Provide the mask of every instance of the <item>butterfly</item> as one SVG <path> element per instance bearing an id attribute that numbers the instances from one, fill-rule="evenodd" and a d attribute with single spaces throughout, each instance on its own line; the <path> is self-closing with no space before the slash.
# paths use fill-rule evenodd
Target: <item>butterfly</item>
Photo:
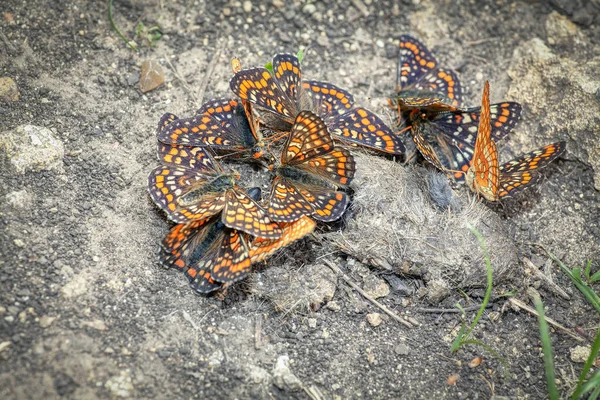
<path id="1" fill-rule="evenodd" d="M 271 192 L 269 198 L 268 215 L 273 221 L 286 222 L 293 222 L 304 216 L 310 216 L 315 219 L 327 222 L 339 219 L 346 209 L 348 199 L 346 194 L 335 190 L 336 187 L 349 185 L 355 173 L 355 165 L 353 157 L 348 150 L 335 145 L 322 118 L 309 111 L 302 111 L 297 116 L 282 152 L 279 166 L 275 168 L 276 175 L 271 184 Z"/>
<path id="2" fill-rule="evenodd" d="M 184 224 L 175 225 L 163 240 L 160 262 L 164 267 L 177 269 L 183 272 L 188 279 L 192 288 L 199 293 L 205 294 L 215 291 L 224 292 L 228 286 L 244 278 L 250 270 L 251 264 L 249 253 L 249 235 L 235 229 L 228 228 L 217 215 L 203 220 L 194 220 Z M 256 202 L 260 197 L 260 188 L 250 188 L 247 195 Z"/>
<path id="3" fill-rule="evenodd" d="M 215 291 L 224 292 L 228 286 L 244 278 L 249 271 L 252 264 L 265 259 L 276 251 L 307 235 L 314 230 L 316 223 L 308 217 L 304 217 L 292 223 L 281 224 L 282 234 L 280 238 L 274 239 L 257 238 L 250 244 L 248 235 L 226 227 L 218 218 L 214 217 L 209 219 L 192 221 L 186 224 L 175 225 L 163 240 L 162 245 L 161 263 L 164 267 L 177 269 L 183 272 L 190 282 L 191 286 L 196 292 L 205 294 Z M 261 193 L 259 188 L 252 188 L 247 192 L 256 200 L 255 192 Z"/>
<path id="4" fill-rule="evenodd" d="M 245 232 L 251 235 L 273 239 L 281 236 L 281 229 L 269 219 L 262 207 L 246 193 L 244 189 L 236 185 L 236 180 L 240 177 L 235 173 L 225 173 L 222 168 L 204 148 L 159 143 L 158 149 L 159 157 L 163 164 L 152 171 L 149 177 L 149 193 L 154 202 L 165 211 L 170 219 L 177 223 L 183 223 L 193 220 L 202 220 L 220 214 L 222 223 L 227 227 Z"/>
<path id="5" fill-rule="evenodd" d="M 489 201 L 497 201 L 502 198 L 511 196 L 538 181 L 537 169 L 544 167 L 565 152 L 566 142 L 558 142 L 550 144 L 513 160 L 499 167 L 497 147 L 491 136 L 492 124 L 489 97 L 489 84 L 486 80 L 483 93 L 481 112 L 479 123 L 479 127 L 471 164 L 466 174 L 466 183 L 468 187 Z"/>
<path id="6" fill-rule="evenodd" d="M 170 113 L 164 114 L 160 121 L 157 136 L 159 141 L 166 144 L 177 144 L 189 146 L 209 146 L 213 149 L 230 153 L 250 154 L 252 158 L 257 159 L 263 155 L 263 139 L 260 132 L 258 120 L 254 118 L 251 107 L 247 103 L 232 99 L 216 99 L 203 104 L 194 117 L 181 119 Z"/>
<path id="7" fill-rule="evenodd" d="M 461 87 L 455 72 L 440 68 L 438 63 L 429 50 L 419 40 L 407 35 L 401 35 L 399 42 L 399 55 L 397 71 L 396 97 L 391 100 L 392 105 L 398 108 L 398 112 L 417 109 L 422 112 L 438 112 L 459 110 L 462 96 Z"/>
<path id="8" fill-rule="evenodd" d="M 322 118 L 336 139 L 351 145 L 357 145 L 392 154 L 402 154 L 405 150 L 403 143 L 379 117 L 364 108 L 353 108 L 354 100 L 350 93 L 334 85 L 318 81 L 302 81 L 300 63 L 296 56 L 287 54 L 277 54 L 272 61 L 272 72 L 262 67 L 238 71 L 230 81 L 231 90 L 243 100 L 248 101 L 274 114 L 285 123 L 269 122 L 276 130 L 289 131 L 290 124 L 294 123 L 297 115 L 303 110 L 310 110 Z"/>
<path id="9" fill-rule="evenodd" d="M 427 161 L 444 172 L 454 171 L 452 178 L 457 182 L 464 182 L 464 173 L 468 170 L 473 154 L 481 112 L 480 107 L 474 107 L 462 111 L 446 112 L 428 114 L 424 113 L 419 113 L 411 118 L 411 133 L 416 147 Z M 505 102 L 490 105 L 491 131 L 491 137 L 496 142 L 504 138 L 514 127 L 520 118 L 521 108 L 520 104 L 513 102 Z"/>

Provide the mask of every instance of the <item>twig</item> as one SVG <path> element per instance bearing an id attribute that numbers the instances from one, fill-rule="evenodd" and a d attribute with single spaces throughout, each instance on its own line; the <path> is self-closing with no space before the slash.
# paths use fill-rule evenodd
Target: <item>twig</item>
<path id="1" fill-rule="evenodd" d="M 585 342 L 585 340 L 567 328 L 552 319 L 548 317 L 543 316 L 547 323 L 562 331 L 573 338 L 580 342 Z M 508 301 L 517 307 L 525 310 L 533 315 L 538 316 L 537 311 L 520 300 L 511 296 Z"/>
<path id="2" fill-rule="evenodd" d="M 14 55 L 17 54 L 17 50 L 15 48 L 4 34 L 0 28 L 0 38 L 5 45 L 8 50 L 9 53 L 13 53 L 10 55 Z"/>
<path id="3" fill-rule="evenodd" d="M 473 46 L 489 42 L 489 41 L 493 41 L 498 39 L 495 37 L 490 37 L 492 38 L 488 38 L 472 41 L 465 43 L 469 46 Z"/>
<path id="4" fill-rule="evenodd" d="M 368 17 L 370 13 L 366 5 L 360 0 L 352 0 L 352 4 L 366 17 Z"/>
<path id="5" fill-rule="evenodd" d="M 467 312 L 474 311 L 478 311 L 482 304 L 468 307 L 462 309 L 454 308 L 447 309 L 443 308 L 418 308 L 414 309 L 415 312 L 428 313 L 462 313 L 463 311 Z M 494 305 L 490 303 L 486 304 L 486 308 L 490 308 Z"/>
<path id="6" fill-rule="evenodd" d="M 255 349 L 259 350 L 262 346 L 262 336 L 261 338 L 262 332 L 262 322 L 261 317 L 262 316 L 258 315 L 255 318 L 255 333 L 254 337 L 255 341 Z"/>
<path id="7" fill-rule="evenodd" d="M 536 267 L 528 258 L 524 257 L 523 259 L 524 263 L 528 266 L 534 276 L 545 282 L 548 289 L 561 297 L 566 300 L 570 300 L 570 296 L 560 287 L 550 279 L 550 277 L 545 274 Z"/>
<path id="8" fill-rule="evenodd" d="M 222 42 L 223 41 L 219 41 L 218 49 L 216 53 L 211 60 L 201 83 L 198 90 L 196 97 L 197 104 L 201 104 L 203 100 L 206 88 L 207 88 L 209 80 L 213 73 L 222 53 L 224 46 Z"/>
<path id="9" fill-rule="evenodd" d="M 411 323 L 403 319 L 383 305 L 376 300 L 365 292 L 355 283 L 336 266 L 332 262 L 328 260 L 324 260 L 322 261 L 338 275 L 350 286 L 364 297 L 389 316 L 393 319 L 409 328 L 414 327 Z"/>

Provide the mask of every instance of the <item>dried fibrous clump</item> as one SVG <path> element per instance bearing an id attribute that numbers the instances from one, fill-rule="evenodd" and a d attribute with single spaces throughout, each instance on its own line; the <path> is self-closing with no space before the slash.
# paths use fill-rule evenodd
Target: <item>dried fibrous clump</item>
<path id="1" fill-rule="evenodd" d="M 516 248 L 499 217 L 482 203 L 462 192 L 454 192 L 443 179 L 431 175 L 437 173 L 421 167 L 406 167 L 391 161 L 368 155 L 356 156 L 357 173 L 353 186 L 355 193 L 350 216 L 345 230 L 325 235 L 331 242 L 346 253 L 367 264 L 399 273 L 421 276 L 426 282 L 444 280 L 450 289 L 485 285 L 486 277 L 484 254 L 478 241 L 468 228 L 469 224 L 481 232 L 485 240 L 494 270 L 494 284 L 507 279 L 517 264 Z M 430 293 L 430 300 L 442 300 L 437 297 Z"/>

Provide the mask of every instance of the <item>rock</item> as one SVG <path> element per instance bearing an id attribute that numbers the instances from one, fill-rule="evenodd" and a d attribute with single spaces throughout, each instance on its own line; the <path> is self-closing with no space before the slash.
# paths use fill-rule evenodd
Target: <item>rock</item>
<path id="1" fill-rule="evenodd" d="M 302 9 L 303 12 L 307 14 L 311 15 L 316 12 L 316 6 L 312 3 L 307 3 Z"/>
<path id="2" fill-rule="evenodd" d="M 308 321 L 308 325 L 311 329 L 315 329 L 317 326 L 317 320 L 314 318 L 308 318 L 307 323 Z"/>
<path id="3" fill-rule="evenodd" d="M 380 325 L 383 321 L 381 314 L 377 313 L 368 313 L 366 317 L 368 322 L 371 326 L 376 327 Z"/>
<path id="4" fill-rule="evenodd" d="M 390 288 L 388 284 L 384 280 L 372 275 L 370 275 L 366 277 L 365 276 L 364 281 L 363 290 L 369 295 L 375 299 L 381 298 L 386 296 L 390 294 Z"/>
<path id="5" fill-rule="evenodd" d="M 272 0 L 272 2 L 273 6 L 279 9 L 285 6 L 285 2 L 282 0 Z"/>
<path id="6" fill-rule="evenodd" d="M 55 319 L 56 321 L 56 317 L 51 317 L 47 315 L 43 315 L 45 316 L 40 317 L 39 322 L 41 328 L 47 328 L 52 324 Z"/>
<path id="7" fill-rule="evenodd" d="M 52 132 L 48 128 L 32 125 L 22 125 L 17 127 L 13 130 L 4 132 L 0 134 L 0 154 L 6 157 L 11 165 L 17 173 L 23 174 L 28 171 L 36 172 L 43 170 L 62 170 L 64 154 L 64 145 L 59 139 L 55 138 Z"/>
<path id="8" fill-rule="evenodd" d="M 247 369 L 247 379 L 251 382 L 257 384 L 267 382 L 271 379 L 271 374 L 266 370 L 257 366 L 253 365 L 249 365 Z"/>
<path id="9" fill-rule="evenodd" d="M 394 347 L 394 352 L 398 355 L 407 355 L 410 353 L 410 349 L 406 344 L 402 343 L 400 343 Z"/>
<path id="10" fill-rule="evenodd" d="M 24 189 L 23 190 L 10 192 L 6 196 L 7 203 L 14 208 L 21 209 L 30 208 L 32 204 L 33 200 L 33 196 L 28 192 Z"/>
<path id="11" fill-rule="evenodd" d="M 573 362 L 580 363 L 585 363 L 587 360 L 591 352 L 591 348 L 588 346 L 583 346 L 579 345 L 572 348 L 570 350 L 570 357 Z"/>
<path id="12" fill-rule="evenodd" d="M 141 75 L 140 79 L 139 88 L 142 93 L 145 93 L 155 89 L 164 83 L 165 80 L 164 75 L 164 71 L 158 62 L 151 60 L 147 60 L 142 63 L 141 71 Z"/>
<path id="13" fill-rule="evenodd" d="M 326 308 L 330 310 L 335 312 L 339 312 L 341 310 L 341 306 L 335 301 L 332 300 L 327 303 Z"/>
<path id="14" fill-rule="evenodd" d="M 125 398 L 130 397 L 131 393 L 134 389 L 134 387 L 132 383 L 132 379 L 130 375 L 129 370 L 123 370 L 125 371 L 120 371 L 120 375 L 111 377 L 104 385 L 113 395 L 115 397 Z"/>
<path id="15" fill-rule="evenodd" d="M 244 11 L 244 12 L 249 13 L 252 11 L 252 2 L 250 1 L 244 1 L 242 7 Z"/>
<path id="16" fill-rule="evenodd" d="M 9 341 L 5 341 L 0 343 L 0 353 L 8 348 L 11 344 L 11 342 Z"/>
<path id="17" fill-rule="evenodd" d="M 20 239 L 14 239 L 14 241 L 13 241 L 16 246 L 21 248 L 25 247 L 25 242 Z"/>
<path id="18" fill-rule="evenodd" d="M 321 46 L 326 48 L 329 47 L 329 38 L 325 35 L 319 35 L 316 40 L 317 44 Z"/>
<path id="19" fill-rule="evenodd" d="M 208 360 L 208 364 L 210 368 L 215 368 L 219 366 L 223 362 L 225 358 L 223 352 L 219 349 L 214 352 L 209 356 Z"/>
<path id="20" fill-rule="evenodd" d="M 87 291 L 88 286 L 88 282 L 87 278 L 80 274 L 76 276 L 69 282 L 61 288 L 61 294 L 67 299 L 79 296 L 83 294 Z"/>
<path id="21" fill-rule="evenodd" d="M 301 381 L 292 373 L 289 367 L 289 358 L 286 354 L 282 356 L 279 356 L 273 370 L 273 376 L 274 380 L 273 382 L 278 388 L 282 390 L 295 391 L 300 390 L 303 386 Z"/>
<path id="22" fill-rule="evenodd" d="M 574 40 L 579 34 L 578 27 L 565 16 L 562 15 L 557 12 L 553 12 L 548 15 L 545 23 L 545 27 L 548 41 L 551 44 L 563 45 L 564 46 L 573 44 Z"/>
<path id="23" fill-rule="evenodd" d="M 600 113 L 600 97 L 596 96 L 600 89 L 600 55 L 581 61 L 558 56 L 538 38 L 533 38 L 514 50 L 508 73 L 513 82 L 508 90 L 507 97 L 522 104 L 529 111 L 528 118 L 522 120 L 519 125 L 520 134 L 511 136 L 510 147 L 515 156 L 535 149 L 552 142 L 568 139 L 566 156 L 592 166 L 594 173 L 595 188 L 600 191 L 600 125 L 597 121 L 597 117 Z M 558 16 L 552 18 L 557 19 L 562 18 Z"/>
<path id="24" fill-rule="evenodd" d="M 433 279 L 428 282 L 427 289 L 428 289 L 427 296 L 429 301 L 435 304 L 440 302 L 448 296 L 451 292 L 450 288 L 446 280 L 440 279 Z"/>
<path id="25" fill-rule="evenodd" d="M 103 331 L 107 330 L 106 324 L 102 320 L 96 319 L 92 321 L 84 321 L 80 324 L 83 326 L 92 328 L 96 330 Z"/>
<path id="26" fill-rule="evenodd" d="M 12 78 L 8 77 L 0 77 L 0 101 L 5 102 L 14 102 L 18 101 L 20 96 L 16 82 Z"/>

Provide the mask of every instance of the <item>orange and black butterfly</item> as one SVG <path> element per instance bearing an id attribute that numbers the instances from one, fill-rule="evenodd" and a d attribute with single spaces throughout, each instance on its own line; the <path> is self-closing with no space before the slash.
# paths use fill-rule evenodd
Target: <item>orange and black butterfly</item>
<path id="1" fill-rule="evenodd" d="M 497 147 L 491 136 L 492 127 L 489 96 L 489 83 L 486 81 L 483 93 L 481 112 L 481 117 L 479 121 L 479 128 L 472 160 L 466 174 L 466 182 L 468 187 L 489 201 L 496 201 L 502 198 L 511 196 L 538 181 L 537 169 L 544 167 L 563 153 L 566 148 L 566 142 L 557 142 L 543 147 L 513 160 L 501 166 L 499 165 Z"/>
<path id="2" fill-rule="evenodd" d="M 381 119 L 371 112 L 363 108 L 353 108 L 354 100 L 350 93 L 334 85 L 321 81 L 302 81 L 300 62 L 296 56 L 287 54 L 277 54 L 272 61 L 272 72 L 262 67 L 238 71 L 230 82 L 231 90 L 243 100 L 248 101 L 276 115 L 281 121 L 269 123 L 278 130 L 288 131 L 290 124 L 294 123 L 297 115 L 304 110 L 309 110 L 320 116 L 325 122 L 335 139 L 353 145 L 357 145 L 392 154 L 403 154 L 405 149 L 401 141 Z"/>
<path id="3" fill-rule="evenodd" d="M 232 284 L 244 278 L 250 270 L 251 264 L 265 259 L 276 251 L 307 235 L 314 230 L 316 223 L 307 216 L 293 223 L 281 224 L 282 234 L 280 238 L 274 239 L 255 238 L 251 243 L 248 234 L 226 227 L 216 216 L 208 219 L 192 221 L 186 224 L 179 224 L 173 227 L 162 243 L 161 263 L 164 267 L 177 269 L 184 272 L 195 292 L 206 294 L 215 291 L 223 291 Z M 260 189 L 253 188 L 248 191 L 255 201 L 260 195 Z"/>
<path id="4" fill-rule="evenodd" d="M 282 236 L 278 239 L 255 238 L 250 247 L 250 256 L 252 263 L 262 261 L 280 249 L 287 246 L 293 242 L 298 240 L 311 233 L 316 228 L 316 222 L 309 217 L 304 216 L 294 222 L 286 223 L 280 223 L 280 227 L 282 228 Z"/>
<path id="5" fill-rule="evenodd" d="M 453 111 L 459 109 L 461 102 L 461 87 L 457 77 L 453 71 L 440 68 L 438 63 L 428 49 L 419 40 L 407 35 L 401 35 L 399 43 L 399 55 L 397 71 L 396 97 L 390 101 L 401 111 L 409 111 L 415 109 L 428 112 Z"/>
<path id="6" fill-rule="evenodd" d="M 220 213 L 221 221 L 225 226 L 242 231 L 255 236 L 273 239 L 281 236 L 281 229 L 271 221 L 259 204 L 249 196 L 244 189 L 236 185 L 237 173 L 225 173 L 221 167 L 208 152 L 201 147 L 192 147 L 159 143 L 158 149 L 159 157 L 163 164 L 152 171 L 149 177 L 149 190 L 151 197 L 158 206 L 166 212 L 169 219 L 177 223 L 184 223 L 194 220 L 204 220 Z"/>
<path id="7" fill-rule="evenodd" d="M 473 154 L 481 111 L 479 106 L 462 111 L 446 112 L 431 114 L 420 114 L 411 120 L 411 133 L 416 146 L 426 160 L 442 171 L 455 171 L 451 177 L 457 182 L 464 182 L 464 173 L 468 170 Z M 492 139 L 497 142 L 505 137 L 514 127 L 519 120 L 521 109 L 520 104 L 513 102 L 505 102 L 490 105 L 491 133 Z"/>
<path id="8" fill-rule="evenodd" d="M 275 170 L 276 176 L 272 182 L 268 211 L 269 216 L 273 221 L 288 222 L 294 222 L 304 216 L 308 216 L 321 221 L 333 221 L 340 218 L 346 208 L 348 201 L 346 194 L 335 189 L 349 185 L 355 173 L 355 165 L 353 157 L 348 150 L 335 145 L 322 119 L 309 111 L 302 111 L 297 116 L 281 155 L 280 164 Z"/>
<path id="9" fill-rule="evenodd" d="M 464 109 L 460 109 L 461 93 L 459 80 L 453 71 L 441 69 L 433 56 L 423 44 L 410 36 L 405 35 L 400 38 L 400 51 L 397 81 L 397 98 L 389 100 L 392 107 L 398 109 L 400 120 L 410 127 L 411 134 L 416 147 L 427 161 L 442 171 L 455 171 L 451 178 L 458 182 L 464 182 L 464 173 L 468 170 L 475 143 L 480 115 L 480 108 L 476 107 Z M 495 141 L 501 140 L 513 129 L 520 117 L 521 105 L 514 102 L 505 102 L 491 105 L 492 137 Z"/>
<path id="10" fill-rule="evenodd" d="M 216 99 L 203 104 L 194 117 L 181 119 L 172 114 L 168 113 L 161 118 L 157 135 L 159 141 L 166 144 L 176 144 L 188 146 L 209 146 L 217 151 L 221 151 L 238 154 L 243 156 L 249 154 L 256 159 L 261 157 L 263 153 L 263 140 L 260 133 L 258 121 L 253 118 L 252 110 L 248 109 L 246 105 L 234 99 Z"/>

